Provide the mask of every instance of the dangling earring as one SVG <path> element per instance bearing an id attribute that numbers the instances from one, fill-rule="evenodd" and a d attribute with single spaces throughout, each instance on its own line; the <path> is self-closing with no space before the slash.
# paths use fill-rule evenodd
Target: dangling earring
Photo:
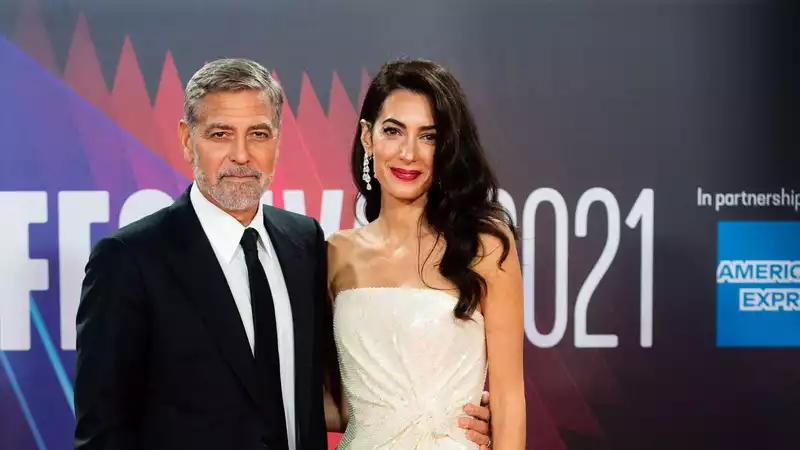
<path id="1" fill-rule="evenodd" d="M 366 151 L 365 151 L 364 155 L 363 166 L 363 174 L 362 179 L 365 181 L 367 190 L 371 190 L 371 182 L 370 184 L 371 178 L 369 172 L 369 157 Z"/>

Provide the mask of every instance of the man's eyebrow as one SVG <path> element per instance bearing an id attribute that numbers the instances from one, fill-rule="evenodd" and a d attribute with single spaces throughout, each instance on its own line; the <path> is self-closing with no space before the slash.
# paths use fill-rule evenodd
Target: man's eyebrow
<path id="1" fill-rule="evenodd" d="M 267 123 L 261 123 L 250 126 L 248 129 L 251 130 L 264 130 L 269 131 L 271 134 L 274 130 L 273 126 Z"/>
<path id="2" fill-rule="evenodd" d="M 204 132 L 208 132 L 212 130 L 220 130 L 233 131 L 236 129 L 231 125 L 219 122 L 208 123 L 204 128 Z M 274 130 L 274 128 L 271 124 L 264 122 L 252 125 L 248 129 L 249 131 L 256 130 L 262 130 L 270 132 L 271 135 Z"/>
<path id="3" fill-rule="evenodd" d="M 204 129 L 207 131 L 207 130 L 216 129 L 229 130 L 233 130 L 234 128 L 233 126 L 226 124 L 218 122 L 213 122 L 215 123 L 210 123 L 206 125 Z"/>

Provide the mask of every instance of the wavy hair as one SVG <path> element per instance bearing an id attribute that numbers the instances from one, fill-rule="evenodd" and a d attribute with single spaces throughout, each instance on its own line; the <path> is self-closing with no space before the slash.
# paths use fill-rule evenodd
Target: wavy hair
<path id="1" fill-rule="evenodd" d="M 427 194 L 427 200 L 421 220 L 426 220 L 435 234 L 437 241 L 444 238 L 445 250 L 439 265 L 439 273 L 458 289 L 459 299 L 454 309 L 455 318 L 468 319 L 479 305 L 487 290 L 486 281 L 473 267 L 481 249 L 481 234 L 492 235 L 501 241 L 503 249 L 499 264 L 506 260 L 512 244 L 503 229 L 506 228 L 515 239 L 517 235 L 510 216 L 498 201 L 498 182 L 485 156 L 478 134 L 477 127 L 465 94 L 455 77 L 438 63 L 426 60 L 396 60 L 384 64 L 369 86 L 358 118 L 374 125 L 387 96 L 398 90 L 406 90 L 426 96 L 432 107 L 437 134 L 433 163 L 433 179 Z M 361 140 L 361 126 L 358 124 L 352 146 L 351 167 L 353 180 L 358 190 L 356 201 L 364 199 L 364 215 L 369 223 L 377 218 L 381 209 L 381 186 L 373 177 L 371 190 L 367 190 L 362 180 L 364 149 Z M 370 169 L 374 173 L 371 161 Z"/>

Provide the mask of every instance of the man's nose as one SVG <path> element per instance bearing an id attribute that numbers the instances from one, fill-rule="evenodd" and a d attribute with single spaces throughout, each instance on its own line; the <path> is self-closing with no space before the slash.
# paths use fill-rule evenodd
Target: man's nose
<path id="1" fill-rule="evenodd" d="M 238 164 L 245 164 L 249 162 L 249 151 L 245 137 L 241 137 L 236 139 L 233 145 L 234 146 L 232 150 L 230 155 L 230 159 L 234 162 Z"/>

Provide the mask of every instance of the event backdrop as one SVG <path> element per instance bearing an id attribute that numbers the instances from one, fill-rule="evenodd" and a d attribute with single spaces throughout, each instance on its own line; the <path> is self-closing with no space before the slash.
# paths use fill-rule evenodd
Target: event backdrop
<path id="1" fill-rule="evenodd" d="M 173 201 L 190 181 L 190 170 L 180 157 L 175 127 L 182 114 L 182 86 L 206 60 L 235 56 L 254 58 L 273 70 L 287 91 L 279 168 L 267 202 L 320 219 L 326 233 L 354 225 L 347 160 L 361 97 L 370 77 L 384 60 L 402 56 L 436 59 L 454 70 L 468 94 L 484 141 L 503 188 L 503 202 L 517 220 L 524 274 L 528 448 L 541 450 L 660 449 L 797 449 L 800 418 L 800 183 L 798 155 L 800 16 L 793 2 L 762 1 L 576 0 L 485 1 L 169 0 L 0 0 L 0 450 L 69 449 L 74 421 L 72 386 L 75 358 L 75 317 L 83 268 L 92 244 L 109 232 Z"/>

